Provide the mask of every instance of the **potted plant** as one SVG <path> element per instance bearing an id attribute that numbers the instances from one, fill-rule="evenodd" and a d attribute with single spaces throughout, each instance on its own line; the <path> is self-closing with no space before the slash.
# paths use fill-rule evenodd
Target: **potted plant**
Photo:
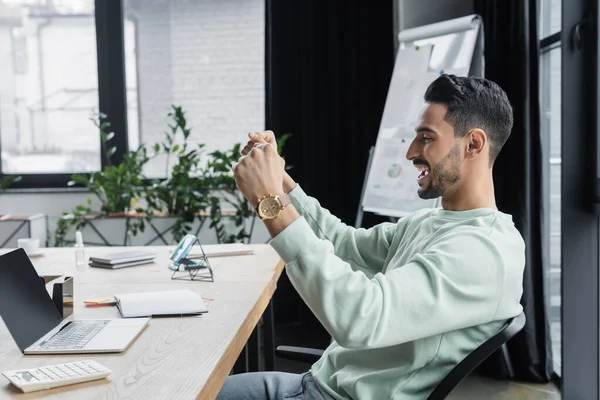
<path id="1" fill-rule="evenodd" d="M 125 155 L 122 162 L 117 165 L 113 165 L 110 160 L 116 150 L 114 146 L 108 147 L 107 143 L 115 134 L 108 131 L 110 124 L 104 114 L 99 114 L 97 118 L 92 119 L 100 132 L 102 148 L 106 156 L 107 164 L 102 170 L 88 174 L 74 174 L 68 186 L 80 185 L 88 189 L 95 197 L 96 202 L 100 204 L 100 210 L 94 210 L 92 206 L 92 198 L 87 199 L 86 204 L 77 206 L 70 212 L 65 212 L 57 224 L 57 229 L 55 233 L 55 246 L 61 246 L 67 243 L 65 238 L 70 228 L 81 230 L 93 220 L 102 217 L 127 217 L 127 232 L 135 235 L 138 230 L 144 231 L 147 214 L 145 209 L 132 207 L 145 191 L 145 180 L 142 173 L 143 168 L 150 158 L 145 147 L 141 146 L 136 150 L 130 152 Z"/>
<path id="2" fill-rule="evenodd" d="M 248 205 L 237 189 L 235 182 L 231 173 L 233 164 L 240 158 L 240 144 L 236 144 L 232 149 L 224 151 L 215 151 L 207 155 L 204 165 L 202 160 L 204 144 L 190 145 L 188 141 L 191 133 L 184 112 L 180 106 L 173 105 L 168 115 L 172 120 L 163 142 L 153 145 L 157 154 L 162 153 L 166 155 L 166 180 L 156 180 L 147 188 L 145 198 L 150 208 L 175 219 L 171 228 L 174 242 L 178 242 L 183 236 L 191 231 L 193 223 L 200 223 L 202 218 L 210 218 L 209 228 L 214 229 L 218 244 L 247 240 L 251 235 L 245 228 L 246 219 L 253 214 Z M 224 214 L 221 203 L 229 204 L 233 210 Z M 233 221 L 235 232 L 229 232 L 229 224 L 225 221 Z"/>
<path id="3" fill-rule="evenodd" d="M 203 173 L 200 163 L 201 159 L 203 144 L 192 146 L 187 142 L 191 132 L 188 126 L 185 114 L 181 107 L 173 105 L 168 115 L 172 120 L 163 142 L 154 144 L 156 154 L 162 153 L 166 154 L 166 179 L 155 180 L 145 188 L 145 198 L 149 208 L 159 214 L 169 216 L 175 219 L 171 228 L 171 232 L 175 242 L 180 241 L 186 234 L 190 232 L 198 214 L 207 209 L 209 205 L 208 193 L 210 189 L 203 184 L 201 177 Z M 174 165 L 169 163 L 174 159 Z"/>

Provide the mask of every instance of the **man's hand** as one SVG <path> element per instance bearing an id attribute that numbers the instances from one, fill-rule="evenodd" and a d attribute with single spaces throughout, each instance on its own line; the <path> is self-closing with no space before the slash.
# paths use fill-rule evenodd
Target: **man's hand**
<path id="1" fill-rule="evenodd" d="M 267 144 L 263 144 L 252 148 L 247 154 L 241 158 L 239 162 L 233 169 L 235 180 L 239 189 L 253 207 L 257 206 L 259 198 L 268 195 L 280 195 L 283 191 L 283 181 L 285 162 L 278 154 L 274 146 Z"/>
<path id="2" fill-rule="evenodd" d="M 242 149 L 241 154 L 245 156 L 250 153 L 252 149 L 258 146 L 267 144 L 277 150 L 277 145 L 275 136 L 273 132 L 269 130 L 262 132 L 249 132 L 248 135 L 249 140 L 244 148 Z M 285 193 L 289 193 L 296 185 L 296 182 L 290 177 L 288 173 L 284 171 L 283 178 L 283 188 Z"/>
<path id="3" fill-rule="evenodd" d="M 296 184 L 285 171 L 285 161 L 278 155 L 275 136 L 271 130 L 258 133 L 249 132 L 248 136 L 250 140 L 241 152 L 243 156 L 234 168 L 234 177 L 240 190 L 253 207 L 256 207 L 259 198 L 269 194 L 276 195 L 280 194 L 285 190 L 288 194 Z M 291 204 L 286 207 L 277 219 L 263 221 L 272 238 L 276 236 L 300 216 L 294 206 Z"/>
<path id="4" fill-rule="evenodd" d="M 249 140 L 244 148 L 242 149 L 241 154 L 245 156 L 245 155 L 249 154 L 252 149 L 257 146 L 261 144 L 271 144 L 277 150 L 276 138 L 272 131 L 268 130 L 263 132 L 249 132 L 248 135 Z"/>

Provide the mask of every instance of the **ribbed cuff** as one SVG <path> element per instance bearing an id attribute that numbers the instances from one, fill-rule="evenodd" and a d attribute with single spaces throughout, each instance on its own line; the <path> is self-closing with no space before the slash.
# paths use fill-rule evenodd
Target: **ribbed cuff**
<path id="1" fill-rule="evenodd" d="M 302 214 L 309 200 L 308 196 L 302 189 L 298 183 L 288 194 L 294 206 L 299 213 Z"/>
<path id="2" fill-rule="evenodd" d="M 310 248 L 319 240 L 304 218 L 304 217 L 298 218 L 288 226 L 274 238 L 270 242 L 270 244 L 276 251 L 285 263 L 289 263 L 297 259 L 302 251 Z"/>

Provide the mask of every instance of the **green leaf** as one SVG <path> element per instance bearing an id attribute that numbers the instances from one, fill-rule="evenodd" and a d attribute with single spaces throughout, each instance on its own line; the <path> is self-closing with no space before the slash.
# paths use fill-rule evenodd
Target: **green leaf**
<path id="1" fill-rule="evenodd" d="M 276 143 L 277 141 L 277 146 L 278 154 L 282 155 L 283 149 L 285 144 L 293 134 L 291 133 L 286 133 L 281 136 L 282 137 L 277 138 Z"/>

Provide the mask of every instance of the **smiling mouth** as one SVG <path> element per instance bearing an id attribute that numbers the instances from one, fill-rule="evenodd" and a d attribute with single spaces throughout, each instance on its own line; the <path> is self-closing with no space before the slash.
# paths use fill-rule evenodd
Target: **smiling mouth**
<path id="1" fill-rule="evenodd" d="M 427 166 L 423 165 L 417 165 L 416 167 L 419 171 L 419 173 L 417 179 L 419 181 L 420 181 L 426 177 L 429 173 L 429 169 Z"/>

